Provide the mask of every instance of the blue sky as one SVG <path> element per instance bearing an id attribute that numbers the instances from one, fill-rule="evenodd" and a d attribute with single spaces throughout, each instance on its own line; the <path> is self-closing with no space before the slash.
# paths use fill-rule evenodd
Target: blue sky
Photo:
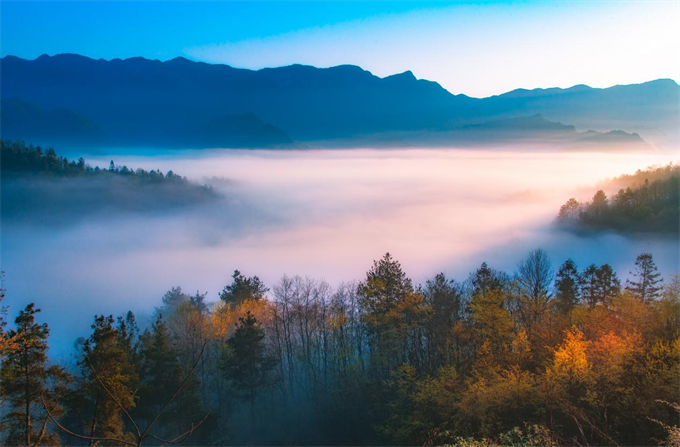
<path id="1" fill-rule="evenodd" d="M 597 87 L 640 82 L 660 78 L 680 79 L 680 4 L 676 1 L 643 2 L 619 1 L 521 2 L 496 1 L 476 2 L 367 2 L 261 1 L 239 2 L 122 1 L 116 2 L 25 2 L 3 1 L 0 5 L 0 53 L 4 56 L 10 54 L 32 59 L 40 55 L 70 52 L 105 59 L 139 56 L 164 60 L 178 56 L 248 68 L 304 63 L 323 67 L 347 63 L 359 65 L 380 76 L 411 70 L 418 77 L 437 81 L 453 93 L 486 96 L 517 88 L 564 87 L 582 83 Z"/>

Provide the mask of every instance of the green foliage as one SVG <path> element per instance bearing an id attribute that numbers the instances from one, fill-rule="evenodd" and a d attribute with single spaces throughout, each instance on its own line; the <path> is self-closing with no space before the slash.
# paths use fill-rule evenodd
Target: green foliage
<path id="1" fill-rule="evenodd" d="M 659 298 L 662 288 L 661 286 L 662 280 L 653 259 L 652 255 L 648 253 L 643 253 L 638 256 L 635 263 L 636 270 L 630 273 L 637 279 L 633 280 L 629 279 L 626 284 L 626 289 L 643 301 Z"/>
<path id="2" fill-rule="evenodd" d="M 555 297 L 559 311 L 564 315 L 569 315 L 572 309 L 579 303 L 580 289 L 580 279 L 576 264 L 571 259 L 567 259 L 560 268 L 556 276 L 555 287 L 556 292 Z"/>
<path id="3" fill-rule="evenodd" d="M 138 376 L 134 365 L 130 334 L 125 320 L 119 319 L 117 326 L 113 316 L 96 316 L 92 328 L 93 332 L 83 345 L 82 357 L 79 363 L 81 374 L 79 389 L 79 399 L 73 402 L 80 417 L 80 426 L 86 429 L 89 436 L 133 440 L 132 435 L 127 427 L 124 414 L 118 403 L 128 411 L 135 407 L 135 391 L 138 386 Z M 113 398 L 106 393 L 103 386 L 110 391 Z"/>
<path id="4" fill-rule="evenodd" d="M 49 419 L 43 405 L 43 401 L 53 415 L 59 416 L 64 412 L 60 403 L 67 389 L 71 376 L 58 365 L 49 365 L 46 354 L 49 331 L 47 324 L 39 324 L 35 322 L 35 315 L 41 311 L 31 303 L 15 319 L 16 329 L 9 333 L 9 337 L 15 340 L 16 346 L 7 355 L 0 368 L 0 386 L 1 396 L 6 399 L 7 411 L 3 414 L 6 445 L 23 445 L 27 446 L 44 445 L 59 445 L 59 437 L 48 429 Z"/>
<path id="5" fill-rule="evenodd" d="M 124 166 L 116 166 L 112 160 L 108 169 L 93 168 L 87 164 L 82 157 L 75 161 L 62 156 L 58 156 L 52 148 L 43 149 L 39 146 L 35 147 L 31 145 L 27 146 L 22 142 L 11 142 L 0 140 L 0 155 L 2 159 L 2 175 L 9 177 L 31 175 L 48 176 L 54 178 L 63 177 L 114 176 L 125 177 L 141 183 L 156 183 L 171 182 L 185 184 L 189 183 L 186 177 L 180 176 L 170 171 L 164 174 L 157 170 L 148 171 L 141 169 L 134 170 Z"/>
<path id="6" fill-rule="evenodd" d="M 246 277 L 237 270 L 235 270 L 232 276 L 233 280 L 231 284 L 227 285 L 220 294 L 220 299 L 225 302 L 232 304 L 238 304 L 246 300 L 257 300 L 262 299 L 268 290 L 257 276 L 251 277 Z"/>
<path id="7" fill-rule="evenodd" d="M 227 345 L 229 349 L 223 367 L 225 372 L 232 382 L 234 392 L 251 403 L 255 400 L 257 390 L 270 382 L 269 373 L 276 364 L 276 359 L 268 354 L 264 341 L 265 331 L 251 313 L 247 312 L 245 317 L 240 318 L 233 336 L 229 339 Z"/>
<path id="8" fill-rule="evenodd" d="M 623 176 L 612 181 L 613 184 L 626 184 L 626 188 L 622 188 L 609 200 L 603 190 L 597 191 L 590 202 L 580 203 L 574 198 L 569 199 L 560 209 L 557 220 L 561 225 L 574 230 L 612 230 L 624 232 L 647 232 L 677 235 L 680 218 L 680 166 L 672 164 L 665 167 L 651 168 L 644 171 L 639 171 L 633 176 Z"/>

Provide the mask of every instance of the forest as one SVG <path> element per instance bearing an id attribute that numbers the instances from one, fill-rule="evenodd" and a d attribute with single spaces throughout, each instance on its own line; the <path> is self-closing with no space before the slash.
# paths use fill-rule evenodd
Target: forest
<path id="1" fill-rule="evenodd" d="M 39 222 L 59 225 L 100 213 L 144 213 L 188 207 L 220 199 L 221 195 L 208 186 L 196 184 L 186 178 L 171 171 L 164 174 L 158 170 L 131 169 L 126 166 L 117 166 L 112 160 L 107 169 L 92 167 L 82 158 L 71 160 L 59 155 L 51 148 L 44 149 L 39 146 L 27 145 L 23 142 L 0 141 L 0 148 L 3 210 L 2 217 L 6 220 L 19 220 L 32 223 Z"/>
<path id="2" fill-rule="evenodd" d="M 560 209 L 556 222 L 563 227 L 578 231 L 597 231 L 608 230 L 626 232 L 660 233 L 674 235 L 678 234 L 680 218 L 680 165 L 671 164 L 661 167 L 652 167 L 645 170 L 638 170 L 634 175 L 625 175 L 612 180 L 608 183 L 621 188 L 609 199 L 603 189 L 598 190 L 590 201 L 581 203 L 574 198 L 569 199 Z"/>
<path id="3" fill-rule="evenodd" d="M 651 253 L 643 253 L 633 260 L 624 281 L 608 264 L 578 267 L 570 258 L 554 267 L 544 249 L 535 249 L 518 262 L 514 272 L 500 271 L 485 263 L 460 282 L 441 273 L 417 286 L 389 253 L 374 262 L 361 281 L 336 285 L 306 277 L 283 277 L 275 284 L 265 285 L 259 278 L 236 271 L 213 303 L 206 293 L 187 294 L 178 286 L 164 294 L 150 321 L 137 321 L 135 314 L 94 316 L 90 332 L 75 342 L 72 362 L 58 363 L 49 356 L 50 316 L 39 313 L 40 301 L 18 310 L 2 307 L 0 326 L 0 374 L 2 442 L 7 445 L 332 445 L 451 445 L 470 446 L 523 445 L 679 445 L 680 382 L 680 275 L 662 279 Z M 2 298 L 11 297 L 11 290 L 2 290 Z"/>

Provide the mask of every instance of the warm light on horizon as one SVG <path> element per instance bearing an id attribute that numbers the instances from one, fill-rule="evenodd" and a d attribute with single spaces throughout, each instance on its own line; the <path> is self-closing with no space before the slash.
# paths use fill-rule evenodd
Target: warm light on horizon
<path id="1" fill-rule="evenodd" d="M 680 81 L 680 11 L 677 2 L 493 2 L 471 3 L 352 2 L 327 4 L 311 2 L 285 4 L 258 2 L 254 5 L 226 2 L 191 4 L 172 1 L 154 9 L 145 3 L 88 4 L 52 2 L 3 3 L 1 53 L 32 59 L 42 54 L 75 53 L 98 59 L 124 58 L 137 56 L 165 60 L 180 56 L 195 60 L 255 69 L 300 63 L 320 67 L 348 64 L 357 65 L 381 77 L 411 70 L 417 78 L 436 81 L 452 93 L 478 97 L 490 96 L 519 88 L 569 87 L 580 84 L 601 88 L 621 84 L 640 83 L 662 78 Z M 28 20 L 36 25 L 27 28 L 22 25 Z M 118 26 L 123 19 L 127 27 Z"/>

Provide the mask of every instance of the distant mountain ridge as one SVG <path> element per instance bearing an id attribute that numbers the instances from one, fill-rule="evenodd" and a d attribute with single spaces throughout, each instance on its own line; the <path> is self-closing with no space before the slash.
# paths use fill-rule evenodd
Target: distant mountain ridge
<path id="1" fill-rule="evenodd" d="M 34 104 L 24 102 L 18 99 L 2 99 L 0 103 L 0 121 L 3 139 L 24 139 L 34 142 L 49 142 L 54 145 L 63 142 L 73 142 L 81 144 L 98 145 L 104 144 L 108 139 L 105 133 L 93 122 L 71 110 L 62 108 L 50 110 L 46 110 Z"/>
<path id="2" fill-rule="evenodd" d="M 246 147 L 290 146 L 293 141 L 322 145 L 337 140 L 379 139 L 393 133 L 408 134 L 414 145 L 429 145 L 432 136 L 482 122 L 541 114 L 549 120 L 601 131 L 619 130 L 638 133 L 647 140 L 647 135 L 664 141 L 676 139 L 680 87 L 672 81 L 662 80 L 635 85 L 598 89 L 583 86 L 561 89 L 516 90 L 502 95 L 480 99 L 450 93 L 435 82 L 417 79 L 411 71 L 380 78 L 357 66 L 348 65 L 326 68 L 296 65 L 258 70 L 249 70 L 176 58 L 165 62 L 141 58 L 96 60 L 71 53 L 28 60 L 7 56 L 0 60 L 2 75 L 1 99 L 17 99 L 48 109 L 68 109 L 95 124 L 118 145 L 164 145 Z M 236 127 L 224 117 L 250 117 Z M 251 130 L 238 136 L 234 133 L 242 128 Z"/>

